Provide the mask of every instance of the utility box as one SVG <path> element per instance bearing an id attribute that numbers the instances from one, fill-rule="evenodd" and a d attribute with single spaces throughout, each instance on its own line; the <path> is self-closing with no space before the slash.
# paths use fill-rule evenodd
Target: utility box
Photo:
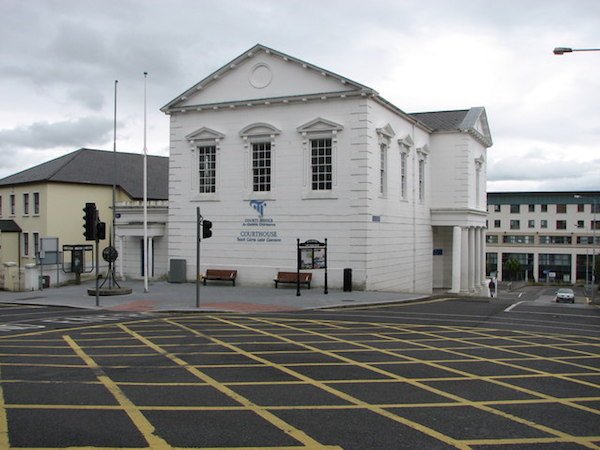
<path id="1" fill-rule="evenodd" d="M 170 259 L 170 264 L 168 278 L 168 282 L 173 283 L 184 283 L 187 281 L 186 276 L 186 259 Z"/>
<path id="2" fill-rule="evenodd" d="M 352 290 L 352 269 L 350 268 L 345 268 L 343 271 L 343 291 L 346 292 L 351 292 Z"/>

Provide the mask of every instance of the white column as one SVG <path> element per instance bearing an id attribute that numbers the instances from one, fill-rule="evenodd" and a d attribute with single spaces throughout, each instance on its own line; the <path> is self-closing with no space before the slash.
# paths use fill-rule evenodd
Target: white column
<path id="1" fill-rule="evenodd" d="M 470 292 L 469 291 L 469 235 L 468 228 L 463 228 L 461 235 L 461 279 L 460 284 L 461 288 L 461 292 L 466 293 Z"/>
<path id="2" fill-rule="evenodd" d="M 468 286 L 469 292 L 473 292 L 475 288 L 475 227 L 468 227 L 468 253 L 469 257 L 468 266 Z"/>
<path id="3" fill-rule="evenodd" d="M 540 281 L 539 280 L 539 254 L 536 250 L 533 255 L 533 280 L 536 282 Z"/>
<path id="4" fill-rule="evenodd" d="M 452 261 L 452 287 L 450 291 L 452 293 L 460 293 L 461 283 L 461 244 L 462 240 L 461 236 L 462 232 L 461 227 L 455 225 L 453 228 Z"/>
<path id="5" fill-rule="evenodd" d="M 116 243 L 118 255 L 118 257 L 116 262 L 119 279 L 123 279 L 124 277 L 124 256 L 125 256 L 123 252 L 123 237 L 121 236 L 116 236 Z"/>
<path id="6" fill-rule="evenodd" d="M 475 260 L 474 275 L 474 282 L 475 290 L 478 291 L 481 285 L 481 266 L 482 262 L 481 257 L 482 250 L 481 241 L 481 234 L 482 230 L 481 227 L 476 227 L 475 229 L 474 244 L 475 242 L 474 255 Z"/>
<path id="7" fill-rule="evenodd" d="M 480 278 L 480 285 L 487 286 L 486 277 L 486 237 L 485 228 L 480 228 L 480 270 L 479 274 Z"/>
<path id="8" fill-rule="evenodd" d="M 571 278 L 570 282 L 574 284 L 575 284 L 577 271 L 576 272 L 577 266 L 577 251 L 573 251 L 570 256 L 571 256 Z"/>

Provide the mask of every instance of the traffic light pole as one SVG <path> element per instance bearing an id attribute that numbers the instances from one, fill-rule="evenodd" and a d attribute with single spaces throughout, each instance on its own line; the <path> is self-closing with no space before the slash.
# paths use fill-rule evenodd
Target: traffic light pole
<path id="1" fill-rule="evenodd" d="M 197 224 L 196 247 L 196 308 L 200 308 L 200 256 L 201 234 L 201 227 L 202 217 L 200 213 L 200 207 L 197 207 Z"/>
<path id="2" fill-rule="evenodd" d="M 95 273 L 96 271 L 95 278 L 95 295 L 96 307 L 99 307 L 99 252 L 99 241 L 98 237 L 96 237 L 95 242 Z"/>

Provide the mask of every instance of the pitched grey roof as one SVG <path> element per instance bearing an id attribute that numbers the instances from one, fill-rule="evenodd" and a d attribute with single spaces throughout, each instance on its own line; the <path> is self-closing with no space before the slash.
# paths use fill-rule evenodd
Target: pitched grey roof
<path id="1" fill-rule="evenodd" d="M 410 116 L 422 122 L 434 131 L 451 131 L 460 130 L 460 126 L 470 110 L 456 110 L 454 111 L 441 111 L 433 112 L 411 113 Z"/>
<path id="2" fill-rule="evenodd" d="M 0 186 L 36 183 L 43 182 L 55 182 L 112 186 L 113 182 L 135 199 L 143 199 L 143 155 L 82 148 L 66 155 L 4 178 L 0 180 Z M 168 200 L 168 157 L 147 156 L 148 200 Z M 116 157 L 116 172 L 114 161 L 112 157 Z"/>
<path id="3" fill-rule="evenodd" d="M 22 230 L 17 223 L 12 220 L 0 220 L 0 232 L 21 232 Z"/>

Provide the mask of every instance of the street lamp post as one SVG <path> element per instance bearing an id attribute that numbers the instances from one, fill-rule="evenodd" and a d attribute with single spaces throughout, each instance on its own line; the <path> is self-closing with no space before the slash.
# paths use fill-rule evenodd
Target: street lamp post
<path id="1" fill-rule="evenodd" d="M 576 49 L 568 47 L 556 47 L 552 52 L 556 55 L 562 55 L 566 53 L 579 52 L 589 52 L 600 51 L 600 48 L 596 48 Z"/>

